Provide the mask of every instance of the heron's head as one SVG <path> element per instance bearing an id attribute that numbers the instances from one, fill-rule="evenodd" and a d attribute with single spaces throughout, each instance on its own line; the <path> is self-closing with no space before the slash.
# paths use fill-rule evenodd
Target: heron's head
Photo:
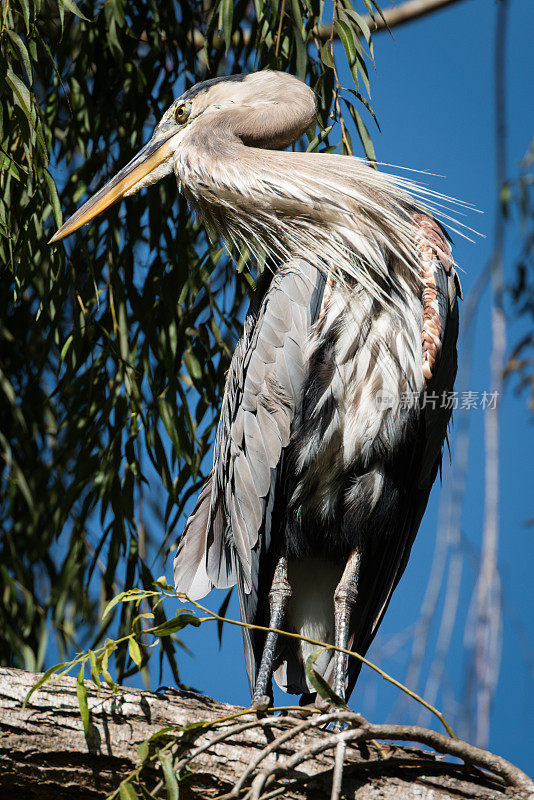
<path id="1" fill-rule="evenodd" d="M 246 145 L 274 149 L 284 148 L 301 136 L 313 121 L 315 113 L 314 93 L 304 84 L 292 76 L 279 72 L 266 71 L 256 73 L 211 79 L 195 85 L 175 100 L 156 127 L 150 140 L 126 166 L 69 218 L 51 239 L 50 244 L 67 236 L 120 200 L 159 180 L 175 169 L 175 155 L 180 147 L 195 147 L 195 135 L 215 134 L 236 136 Z"/>

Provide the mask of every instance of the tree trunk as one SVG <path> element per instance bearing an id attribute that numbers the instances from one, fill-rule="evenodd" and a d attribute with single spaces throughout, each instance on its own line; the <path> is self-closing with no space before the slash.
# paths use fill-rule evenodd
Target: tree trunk
<path id="1" fill-rule="evenodd" d="M 207 697 L 185 692 L 154 693 L 119 686 L 116 692 L 102 687 L 99 693 L 92 682 L 85 682 L 90 715 L 85 735 L 78 704 L 75 678 L 54 679 L 34 694 L 24 709 L 21 702 L 40 675 L 13 669 L 0 669 L 0 798 L 48 799 L 105 798 L 140 762 L 137 747 L 162 728 L 225 717 L 242 710 Z M 502 766 L 500 778 L 472 767 L 449 762 L 429 751 L 367 741 L 346 743 L 342 797 L 364 800 L 437 800 L 534 798 L 534 784 L 521 772 L 497 757 L 489 756 Z M 200 732 L 196 729 L 179 739 L 173 731 L 172 757 L 178 759 L 212 741 L 212 746 L 194 757 L 188 765 L 189 776 L 180 783 L 180 798 L 213 798 L 231 791 L 244 771 L 274 737 L 300 723 L 287 719 L 246 715 Z M 330 748 L 269 779 L 265 792 L 285 785 L 281 798 L 330 798 L 334 749 Z M 288 740 L 265 758 L 246 783 L 247 788 L 260 771 L 282 766 L 300 752 L 319 748 L 333 734 L 313 728 Z M 156 770 L 157 758 L 149 759 L 141 780 L 152 791 L 160 776 Z M 385 739 L 392 726 L 370 726 L 369 735 L 385 730 Z M 221 731 L 230 731 L 221 742 Z M 159 784 L 165 797 L 165 783 Z M 160 738 L 162 745 L 170 739 Z M 257 725 L 245 729 L 247 723 Z"/>

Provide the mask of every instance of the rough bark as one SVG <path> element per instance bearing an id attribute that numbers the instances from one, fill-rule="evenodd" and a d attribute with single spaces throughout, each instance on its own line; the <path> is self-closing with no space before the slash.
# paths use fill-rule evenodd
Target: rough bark
<path id="1" fill-rule="evenodd" d="M 185 692 L 156 693 L 121 687 L 116 692 L 104 687 L 98 693 L 92 682 L 86 682 L 90 715 L 89 729 L 85 736 L 78 707 L 75 680 L 71 678 L 55 679 L 34 694 L 24 709 L 21 702 L 40 675 L 12 669 L 0 669 L 0 797 L 34 799 L 104 798 L 139 762 L 137 746 L 163 727 L 213 719 L 235 713 L 238 709 L 207 697 Z M 534 784 L 518 770 L 515 788 L 479 770 L 448 762 L 430 751 L 381 743 L 378 749 L 373 742 L 347 744 L 342 796 L 362 800 L 455 800 L 476 798 L 490 800 L 534 798 Z M 192 775 L 180 784 L 180 798 L 214 798 L 231 790 L 242 773 L 273 737 L 272 729 L 254 727 L 234 733 L 226 740 L 215 743 L 191 762 Z M 317 799 L 330 797 L 333 757 L 331 749 L 301 763 L 285 780 L 289 781 L 281 797 Z M 282 746 L 265 761 L 267 765 L 293 758 L 299 749 L 318 747 L 329 734 L 322 730 L 306 731 Z M 198 747 L 214 739 L 222 731 L 219 727 L 196 736 L 193 747 Z M 256 717 L 243 717 L 226 723 L 234 729 Z M 315 780 L 294 784 L 295 779 L 315 775 Z M 149 772 L 153 784 L 158 780 Z"/>

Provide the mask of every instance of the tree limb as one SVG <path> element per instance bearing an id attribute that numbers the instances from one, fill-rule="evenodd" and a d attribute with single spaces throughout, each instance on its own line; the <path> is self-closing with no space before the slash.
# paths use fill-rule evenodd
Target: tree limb
<path id="1" fill-rule="evenodd" d="M 372 33 L 374 33 L 398 27 L 424 16 L 429 15 L 446 7 L 464 1 L 462 0 L 406 0 L 398 6 L 392 6 L 382 10 L 383 18 L 376 14 L 374 18 L 369 15 L 364 16 L 365 21 Z M 330 38 L 337 39 L 338 35 L 336 30 L 332 31 L 332 25 L 321 25 L 316 32 L 317 39 L 327 42 Z M 192 33 L 194 45 L 199 50 L 204 46 L 205 40 L 203 33 L 198 29 Z M 218 49 L 224 46 L 225 42 L 224 38 L 216 36 L 213 41 L 214 46 Z M 250 36 L 248 30 L 241 33 L 245 46 L 249 43 Z M 236 33 L 236 42 L 239 37 Z"/>
<path id="2" fill-rule="evenodd" d="M 297 720 L 293 717 L 242 715 L 244 710 L 192 693 L 174 692 L 159 694 L 120 686 L 117 692 L 86 682 L 90 719 L 85 735 L 79 712 L 75 679 L 55 679 L 33 694 L 26 708 L 21 707 L 24 697 L 40 676 L 14 669 L 0 669 L 0 796 L 64 800 L 106 797 L 135 769 L 158 797 L 165 784 L 157 772 L 158 757 L 145 760 L 142 774 L 138 746 L 166 726 L 173 726 L 159 742 L 173 760 L 174 770 L 189 770 L 189 776 L 180 784 L 181 798 L 250 797 L 277 797 L 317 800 L 330 794 L 335 748 L 340 741 L 346 742 L 343 793 L 362 800 L 410 800 L 432 798 L 436 800 L 523 800 L 534 797 L 534 783 L 520 770 L 499 757 L 424 728 L 371 724 L 350 711 L 340 714 L 352 726 L 337 734 L 321 729 L 329 717 L 325 715 Z M 388 744 L 376 745 L 376 739 L 419 742 L 467 761 L 462 765 L 445 761 L 433 752 Z M 217 719 L 219 724 L 185 731 L 178 727 Z"/>
<path id="3" fill-rule="evenodd" d="M 407 0 L 399 5 L 389 7 L 383 10 L 383 20 L 377 13 L 374 20 L 368 15 L 365 19 L 370 28 L 372 33 L 390 28 L 398 27 L 421 17 L 429 15 L 435 12 L 462 1 L 463 0 Z"/>

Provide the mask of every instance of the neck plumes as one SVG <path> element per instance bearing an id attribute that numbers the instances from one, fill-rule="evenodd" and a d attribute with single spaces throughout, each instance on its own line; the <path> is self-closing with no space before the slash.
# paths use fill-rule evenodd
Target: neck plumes
<path id="1" fill-rule="evenodd" d="M 209 227 L 240 251 L 245 248 L 259 259 L 266 255 L 280 263 L 296 256 L 321 264 L 348 285 L 356 281 L 380 300 L 392 299 L 390 289 L 400 271 L 420 285 L 413 225 L 413 212 L 422 208 L 396 179 L 371 168 L 360 158 L 326 154 L 286 152 L 274 149 L 292 142 L 307 129 L 315 113 L 314 103 L 298 105 L 299 115 L 295 115 L 295 106 L 268 101 L 251 107 L 222 108 L 205 115 L 201 126 L 196 128 L 175 153 L 175 170 L 182 190 L 197 208 Z"/>

